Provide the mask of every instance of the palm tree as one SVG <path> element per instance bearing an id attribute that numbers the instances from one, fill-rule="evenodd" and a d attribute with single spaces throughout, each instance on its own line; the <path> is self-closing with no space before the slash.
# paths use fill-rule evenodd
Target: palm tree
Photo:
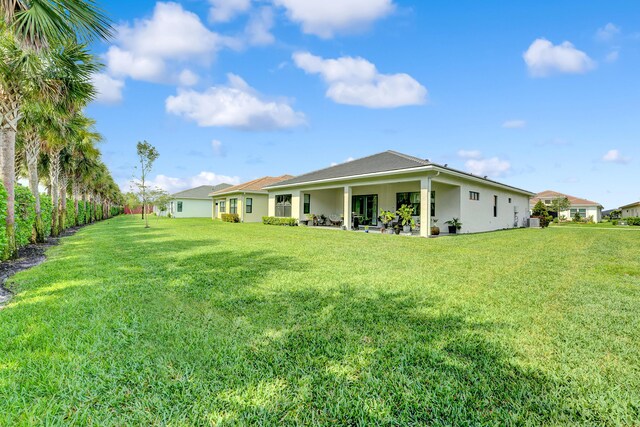
<path id="1" fill-rule="evenodd" d="M 16 257 L 14 192 L 15 178 L 15 141 L 24 101 L 30 97 L 49 96 L 56 91 L 47 92 L 48 75 L 42 71 L 43 62 L 40 53 L 48 50 L 60 40 L 74 40 L 89 41 L 99 38 L 106 39 L 110 37 L 112 29 L 108 18 L 96 5 L 93 0 L 0 0 L 0 13 L 4 18 L 0 24 L 0 162 L 2 178 L 8 194 L 6 223 L 8 241 L 6 257 Z"/>

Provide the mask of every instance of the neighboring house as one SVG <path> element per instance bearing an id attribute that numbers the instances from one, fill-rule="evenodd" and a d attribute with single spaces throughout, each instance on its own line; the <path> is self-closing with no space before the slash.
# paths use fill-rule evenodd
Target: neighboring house
<path id="1" fill-rule="evenodd" d="M 640 201 L 638 202 L 633 203 L 623 206 L 622 205 L 619 209 L 621 210 L 621 216 L 622 218 L 633 217 L 640 217 Z"/>
<path id="2" fill-rule="evenodd" d="M 267 215 L 268 211 L 268 192 L 263 188 L 268 185 L 275 184 L 287 179 L 294 178 L 290 175 L 284 175 L 276 177 L 267 176 L 237 185 L 232 186 L 209 193 L 209 204 L 213 197 L 213 210 L 212 217 L 219 220 L 224 213 L 238 214 L 241 222 L 258 222 L 262 221 L 262 217 Z"/>
<path id="3" fill-rule="evenodd" d="M 212 211 L 212 203 L 209 194 L 214 191 L 219 191 L 232 185 L 224 183 L 213 186 L 209 185 L 204 185 L 172 194 L 172 199 L 165 214 L 171 214 L 172 217 L 181 218 L 192 218 L 203 217 L 207 218 L 211 217 Z"/>
<path id="4" fill-rule="evenodd" d="M 426 237 L 430 235 L 431 220 L 437 218 L 441 232 L 446 233 L 447 227 L 445 221 L 458 217 L 463 224 L 461 232 L 480 232 L 524 226 L 529 215 L 529 199 L 533 193 L 481 177 L 436 164 L 430 161 L 392 151 L 387 151 L 301 175 L 266 187 L 269 194 L 268 215 L 304 219 L 306 214 L 348 218 L 344 225 L 347 230 L 352 228 L 351 218 L 357 215 L 360 224 L 377 226 L 381 209 L 394 211 L 403 204 L 413 205 L 416 221 L 420 225 L 420 235 Z"/>
<path id="5" fill-rule="evenodd" d="M 594 222 L 600 222 L 602 219 L 602 211 L 603 207 L 600 203 L 557 192 L 548 190 L 536 194 L 531 200 L 530 207 L 532 209 L 538 201 L 542 201 L 547 207 L 550 207 L 554 199 L 562 198 L 566 197 L 571 204 L 570 210 L 562 211 L 559 214 L 560 217 L 564 216 L 569 221 L 573 219 L 576 213 L 580 214 L 581 218 L 586 218 L 593 217 Z M 550 212 L 550 214 L 554 217 L 558 216 L 558 213 Z"/>

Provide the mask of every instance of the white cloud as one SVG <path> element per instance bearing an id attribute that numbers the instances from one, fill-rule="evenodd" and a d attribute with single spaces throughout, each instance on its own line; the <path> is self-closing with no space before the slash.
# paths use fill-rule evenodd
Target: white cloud
<path id="1" fill-rule="evenodd" d="M 240 77 L 232 74 L 228 74 L 229 83 L 225 86 L 221 85 L 212 87 L 203 92 L 199 92 L 192 90 L 178 89 L 178 94 L 167 98 L 165 103 L 166 111 L 172 114 L 178 115 L 194 121 L 201 127 L 222 126 L 248 130 L 269 130 L 295 127 L 305 123 L 305 117 L 303 113 L 294 111 L 287 101 L 281 100 L 268 100 L 261 96 Z"/>
<path id="2" fill-rule="evenodd" d="M 210 61 L 219 49 L 229 44 L 229 40 L 207 29 L 196 14 L 185 10 L 178 3 L 171 3 L 157 2 L 153 14 L 150 18 L 135 21 L 132 25 L 128 24 L 122 25 L 117 28 L 116 45 L 110 47 L 106 55 L 109 72 L 113 75 L 123 77 L 127 76 L 135 79 L 151 81 L 159 81 L 166 78 L 167 61 L 181 62 L 194 60 L 204 63 Z"/>
<path id="3" fill-rule="evenodd" d="M 617 149 L 611 149 L 602 157 L 602 161 L 606 162 L 622 164 L 626 164 L 630 162 L 630 158 L 623 156 L 619 150 Z"/>
<path id="4" fill-rule="evenodd" d="M 322 38 L 331 38 L 337 33 L 353 32 L 365 28 L 373 22 L 390 14 L 396 9 L 392 0 L 325 0 L 321 1 L 299 0 L 273 0 L 274 4 L 286 8 L 288 19 L 301 24 L 304 33 L 317 35 Z"/>
<path id="5" fill-rule="evenodd" d="M 270 31 L 274 23 L 273 10 L 268 7 L 263 7 L 253 14 L 251 16 L 245 30 L 245 34 L 247 41 L 250 45 L 257 45 L 259 46 L 271 44 L 275 41 L 275 38 Z"/>
<path id="6" fill-rule="evenodd" d="M 596 39 L 600 41 L 606 42 L 610 41 L 617 36 L 620 32 L 620 28 L 612 23 L 608 23 L 603 27 L 598 29 L 596 33 Z"/>
<path id="7" fill-rule="evenodd" d="M 482 157 L 482 153 L 480 151 L 476 150 L 459 150 L 457 153 L 459 157 L 470 159 L 478 159 Z"/>
<path id="8" fill-rule="evenodd" d="M 523 128 L 527 125 L 525 120 L 517 119 L 513 119 L 515 120 L 509 120 L 505 121 L 502 125 L 503 128 L 514 129 L 519 128 Z"/>
<path id="9" fill-rule="evenodd" d="M 484 158 L 481 152 L 477 150 L 458 150 L 458 156 L 467 160 L 465 162 L 465 167 L 467 171 L 475 175 L 482 176 L 487 176 L 492 178 L 496 178 L 504 175 L 511 171 L 511 163 L 498 157 Z"/>
<path id="10" fill-rule="evenodd" d="M 293 53 L 293 60 L 297 67 L 303 69 L 306 73 L 320 74 L 328 85 L 326 96 L 338 103 L 373 108 L 392 108 L 410 105 L 420 105 L 426 103 L 427 89 L 407 74 L 382 74 L 378 72 L 375 65 L 363 58 L 343 57 L 336 59 L 327 59 L 304 52 Z"/>
<path id="11" fill-rule="evenodd" d="M 216 185 L 222 183 L 228 183 L 234 185 L 240 183 L 240 178 L 236 176 L 229 176 L 217 174 L 209 171 L 202 171 L 198 174 L 190 177 L 184 178 L 173 177 L 161 174 L 158 175 L 147 181 L 147 185 L 151 188 L 159 187 L 170 193 L 173 193 L 202 185 Z M 123 188 L 123 191 L 131 191 L 132 186 L 132 182 L 128 181 Z"/>
<path id="12" fill-rule="evenodd" d="M 350 162 L 354 160 L 355 159 L 351 156 L 346 159 L 342 163 L 345 163 Z M 331 162 L 330 166 L 335 166 L 341 163 L 336 162 Z"/>
<path id="13" fill-rule="evenodd" d="M 98 73 L 93 75 L 92 80 L 94 86 L 97 92 L 96 101 L 101 103 L 110 104 L 118 103 L 122 101 L 122 91 L 124 87 L 124 81 L 113 78 L 103 73 Z"/>
<path id="14" fill-rule="evenodd" d="M 213 22 L 228 22 L 240 14 L 247 12 L 251 5 L 251 0 L 209 0 L 211 7 L 209 13 L 209 20 Z"/>
<path id="15" fill-rule="evenodd" d="M 606 62 L 611 63 L 617 61 L 619 58 L 619 49 L 615 49 L 611 51 L 606 55 L 605 60 Z"/>
<path id="16" fill-rule="evenodd" d="M 185 69 L 179 74 L 178 79 L 180 85 L 185 86 L 192 86 L 196 84 L 199 80 L 199 79 L 198 75 L 194 73 L 190 70 L 189 69 Z"/>
<path id="17" fill-rule="evenodd" d="M 556 73 L 560 73 L 577 74 L 584 73 L 594 68 L 596 64 L 586 53 L 575 48 L 572 43 L 566 41 L 559 45 L 554 45 L 549 41 L 540 37 L 534 41 L 523 55 L 524 60 L 528 67 L 530 74 L 534 77 L 544 77 Z"/>
<path id="18" fill-rule="evenodd" d="M 211 141 L 211 144 L 214 156 L 221 157 L 225 157 L 226 155 L 226 151 L 221 141 L 219 140 L 215 140 L 215 139 Z"/>

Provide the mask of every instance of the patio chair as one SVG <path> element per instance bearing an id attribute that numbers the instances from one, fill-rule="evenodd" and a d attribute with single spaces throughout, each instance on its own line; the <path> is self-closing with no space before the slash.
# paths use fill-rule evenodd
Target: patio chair
<path id="1" fill-rule="evenodd" d="M 341 226 L 343 221 L 341 215 L 337 214 L 332 214 L 329 216 L 329 220 L 332 226 Z"/>

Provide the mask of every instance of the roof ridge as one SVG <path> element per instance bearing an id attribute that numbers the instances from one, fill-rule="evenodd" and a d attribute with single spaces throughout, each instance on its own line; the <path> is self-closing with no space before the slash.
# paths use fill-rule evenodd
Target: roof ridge
<path id="1" fill-rule="evenodd" d="M 428 165 L 432 163 L 430 161 L 426 159 L 422 159 L 415 156 L 409 155 L 393 150 L 387 150 L 386 152 L 402 157 L 409 160 L 416 161 L 421 164 Z"/>

